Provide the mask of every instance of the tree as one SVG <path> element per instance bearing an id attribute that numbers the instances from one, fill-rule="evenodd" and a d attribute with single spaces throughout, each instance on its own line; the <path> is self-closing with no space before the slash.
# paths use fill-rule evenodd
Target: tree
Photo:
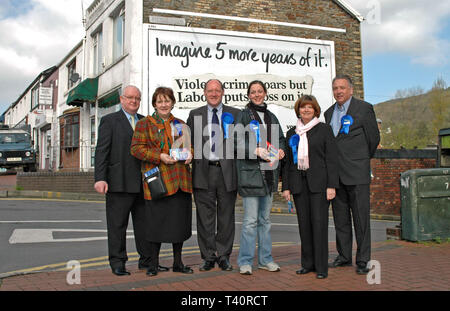
<path id="1" fill-rule="evenodd" d="M 446 81 L 440 76 L 434 81 L 433 86 L 431 90 L 431 91 L 438 90 L 445 90 L 447 87 Z"/>
<path id="2" fill-rule="evenodd" d="M 435 138 L 434 140 L 437 144 L 437 138 L 439 130 L 442 128 L 450 127 L 450 99 L 445 91 L 446 87 L 446 83 L 441 76 L 436 79 L 430 92 L 430 108 L 433 113 L 433 119 L 431 123 L 431 131 Z"/>

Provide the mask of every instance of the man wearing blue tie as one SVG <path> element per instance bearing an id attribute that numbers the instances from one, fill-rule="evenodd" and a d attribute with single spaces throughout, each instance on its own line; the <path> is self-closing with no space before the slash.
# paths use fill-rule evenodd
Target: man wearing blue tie
<path id="1" fill-rule="evenodd" d="M 232 115 L 235 120 L 239 110 L 225 105 L 221 102 L 225 91 L 220 80 L 212 79 L 205 83 L 204 92 L 207 101 L 207 105 L 190 111 L 187 123 L 191 131 L 191 139 L 194 150 L 194 159 L 192 163 L 193 192 L 197 215 L 197 237 L 203 263 L 200 267 L 200 271 L 208 271 L 214 268 L 216 261 L 222 270 L 229 271 L 233 269 L 229 259 L 232 249 L 235 231 L 235 204 L 237 193 L 237 181 L 234 154 L 232 158 L 227 158 L 226 145 L 222 118 L 223 114 Z"/>
<path id="2" fill-rule="evenodd" d="M 105 194 L 106 200 L 106 212 L 108 239 L 108 248 L 109 260 L 112 271 L 115 275 L 121 276 L 131 274 L 125 269 L 125 264 L 128 259 L 126 248 L 126 232 L 128 225 L 130 212 L 132 217 L 136 247 L 139 257 L 139 269 L 146 269 L 150 259 L 149 242 L 145 240 L 145 203 L 143 193 L 140 161 L 131 155 L 130 150 L 135 124 L 143 116 L 137 113 L 140 106 L 141 94 L 138 88 L 134 86 L 127 86 L 120 97 L 121 109 L 116 112 L 108 114 L 101 119 L 98 131 L 98 137 L 95 155 L 95 189 L 98 193 Z M 165 272 L 168 268 L 161 267 Z"/>
<path id="3" fill-rule="evenodd" d="M 338 255 L 329 267 L 352 266 L 352 217 L 354 225 L 357 247 L 356 258 L 357 274 L 368 274 L 367 264 L 370 260 L 371 251 L 370 216 L 370 160 L 374 155 L 380 140 L 380 136 L 374 110 L 371 104 L 353 97 L 353 86 L 351 78 L 346 75 L 337 75 L 333 80 L 332 84 L 333 94 L 336 101 L 324 114 L 326 122 L 332 126 L 338 148 L 339 171 L 339 186 L 336 190 L 336 196 L 332 203 L 333 214 L 336 232 L 336 243 Z"/>

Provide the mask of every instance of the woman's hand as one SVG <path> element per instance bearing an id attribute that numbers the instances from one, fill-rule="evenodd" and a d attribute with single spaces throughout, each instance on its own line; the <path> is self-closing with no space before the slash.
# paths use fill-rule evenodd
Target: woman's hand
<path id="1" fill-rule="evenodd" d="M 176 163 L 177 161 L 174 159 L 169 155 L 165 153 L 161 153 L 160 156 L 160 160 L 167 165 L 171 165 Z"/>
<path id="2" fill-rule="evenodd" d="M 189 164 L 191 163 L 193 156 L 192 158 L 192 154 L 189 150 L 188 152 L 188 156 L 184 164 L 188 165 Z"/>
<path id="3" fill-rule="evenodd" d="M 327 200 L 329 201 L 335 198 L 336 194 L 335 188 L 327 188 L 326 192 L 327 196 Z"/>
<path id="4" fill-rule="evenodd" d="M 290 190 L 285 190 L 282 192 L 282 196 L 285 200 L 286 198 L 286 201 L 290 201 L 290 199 L 291 195 Z"/>
<path id="5" fill-rule="evenodd" d="M 259 147 L 257 147 L 253 153 L 262 159 L 267 161 L 271 161 L 268 158 L 269 153 L 267 149 Z"/>

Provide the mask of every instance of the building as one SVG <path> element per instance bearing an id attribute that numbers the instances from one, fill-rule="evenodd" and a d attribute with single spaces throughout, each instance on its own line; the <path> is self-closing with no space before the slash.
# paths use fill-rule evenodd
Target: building
<path id="1" fill-rule="evenodd" d="M 355 96 L 363 98 L 363 85 L 360 24 L 363 18 L 343 0 L 274 1 L 250 0 L 234 1 L 200 0 L 173 1 L 159 0 L 96 0 L 86 9 L 85 20 L 86 37 L 58 64 L 59 84 L 57 91 L 57 105 L 53 107 L 52 122 L 38 122 L 38 133 L 46 138 L 41 141 L 40 149 L 45 148 L 45 152 L 41 157 L 40 167 L 55 170 L 74 170 L 89 171 L 93 170 L 98 123 L 101 117 L 120 108 L 119 97 L 124 87 L 130 84 L 135 85 L 143 91 L 140 112 L 145 115 L 153 112 L 150 101 L 154 88 L 161 84 L 174 88 L 177 95 L 177 104 L 174 114 L 183 119 L 187 117 L 190 108 L 203 103 L 202 94 L 202 85 L 208 78 L 216 76 L 226 81 L 227 103 L 238 106 L 245 104 L 244 87 L 247 80 L 257 77 L 279 86 L 268 90 L 273 97 L 275 113 L 286 114 L 287 127 L 293 114 L 291 110 L 297 96 L 305 93 L 317 95 L 323 110 L 332 104 L 331 79 L 338 73 L 345 73 L 353 76 Z M 12 123 L 27 122 L 29 103 L 20 105 L 20 100 L 4 117 Z"/>
<path id="2" fill-rule="evenodd" d="M 54 66 L 40 73 L 29 85 L 19 97 L 4 113 L 4 124 L 13 127 L 19 127 L 25 125 L 30 125 L 31 129 L 31 135 L 34 148 L 37 152 L 39 161 L 38 168 L 49 168 L 51 164 L 49 154 L 51 147 L 48 139 L 51 134 L 52 127 L 51 126 L 53 113 L 52 112 L 57 100 L 58 80 L 58 68 Z"/>
<path id="3" fill-rule="evenodd" d="M 67 100 L 70 96 L 70 93 L 79 86 L 84 78 L 84 40 L 81 40 L 58 64 L 59 77 L 58 100 L 56 108 L 54 111 L 52 140 L 53 152 L 56 165 L 52 170 L 78 170 L 81 168 L 80 164 L 81 158 L 87 150 L 80 134 L 81 127 L 86 125 L 81 123 L 80 116 L 83 104 L 77 106 L 67 105 Z"/>

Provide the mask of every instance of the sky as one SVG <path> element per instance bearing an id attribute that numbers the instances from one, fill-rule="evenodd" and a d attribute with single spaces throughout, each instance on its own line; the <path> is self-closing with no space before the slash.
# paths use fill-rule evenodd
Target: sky
<path id="1" fill-rule="evenodd" d="M 404 90 L 418 87 L 428 92 L 437 78 L 443 78 L 450 86 L 450 0 L 344 0 L 364 17 L 361 28 L 363 71 L 365 99 L 373 105 L 393 98 L 397 90 Z M 82 13 L 82 3 L 85 10 L 93 0 L 0 0 L 0 115 L 4 112 L 42 71 L 58 64 L 71 49 L 83 38 Z"/>

